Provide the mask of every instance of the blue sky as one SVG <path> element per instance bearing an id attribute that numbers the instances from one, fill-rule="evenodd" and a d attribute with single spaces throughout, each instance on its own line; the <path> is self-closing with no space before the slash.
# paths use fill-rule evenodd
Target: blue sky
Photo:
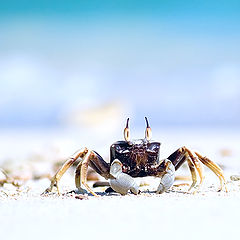
<path id="1" fill-rule="evenodd" d="M 56 126 L 60 124 L 63 115 L 74 109 L 84 109 L 103 105 L 109 102 L 121 102 L 126 109 L 125 114 L 132 114 L 138 123 L 142 123 L 142 118 L 148 114 L 153 122 L 165 125 L 239 125 L 240 110 L 239 106 L 240 94 L 240 1 L 50 1 L 11 1 L 0 2 L 0 126 Z"/>

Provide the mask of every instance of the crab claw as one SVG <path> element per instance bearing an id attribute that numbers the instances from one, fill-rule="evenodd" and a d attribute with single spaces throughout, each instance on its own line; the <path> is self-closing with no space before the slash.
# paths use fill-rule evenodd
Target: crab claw
<path id="1" fill-rule="evenodd" d="M 114 178 L 110 179 L 110 185 L 113 190 L 123 195 L 125 195 L 128 193 L 129 189 L 132 193 L 137 194 L 139 193 L 139 186 L 134 179 L 130 176 L 122 172 L 122 163 L 117 159 L 113 161 L 110 168 L 110 173 L 113 177 Z"/>
<path id="2" fill-rule="evenodd" d="M 165 161 L 165 168 L 166 166 L 165 172 L 166 172 L 163 176 L 156 192 L 157 193 L 161 194 L 165 192 L 167 190 L 173 185 L 175 178 L 175 168 L 171 161 L 167 159 Z"/>

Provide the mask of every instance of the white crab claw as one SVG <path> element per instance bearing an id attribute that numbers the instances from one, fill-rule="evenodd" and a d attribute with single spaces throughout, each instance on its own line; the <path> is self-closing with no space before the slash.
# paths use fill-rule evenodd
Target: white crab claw
<path id="1" fill-rule="evenodd" d="M 110 169 L 110 174 L 115 178 L 111 179 L 110 180 L 110 185 L 113 190 L 123 195 L 126 195 L 130 189 L 131 193 L 138 194 L 139 190 L 139 186 L 136 182 L 135 179 L 128 175 L 122 172 L 122 163 L 117 159 L 112 162 Z"/>
<path id="2" fill-rule="evenodd" d="M 161 194 L 165 192 L 167 190 L 173 185 L 175 178 L 175 168 L 171 161 L 170 162 L 167 158 L 165 161 L 165 162 L 167 166 L 166 172 L 163 176 L 156 192 L 156 193 Z"/>

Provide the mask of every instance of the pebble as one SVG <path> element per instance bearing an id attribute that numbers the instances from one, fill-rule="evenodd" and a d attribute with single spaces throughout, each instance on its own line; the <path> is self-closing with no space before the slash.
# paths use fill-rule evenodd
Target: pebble
<path id="1" fill-rule="evenodd" d="M 230 176 L 230 179 L 233 181 L 240 181 L 240 175 L 234 175 Z"/>

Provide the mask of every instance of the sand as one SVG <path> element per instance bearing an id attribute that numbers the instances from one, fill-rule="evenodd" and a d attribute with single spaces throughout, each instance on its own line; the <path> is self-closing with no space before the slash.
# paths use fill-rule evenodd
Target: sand
<path id="1" fill-rule="evenodd" d="M 55 194 L 45 197 L 40 196 L 41 192 L 48 186 L 49 180 L 45 178 L 38 180 L 27 180 L 19 189 L 7 183 L 0 190 L 0 239 L 162 239 L 239 239 L 240 193 L 240 181 L 231 181 L 230 176 L 234 174 L 239 174 L 239 164 L 237 136 L 225 134 L 225 140 L 228 138 L 232 140 L 224 141 L 213 135 L 211 141 L 212 145 L 209 145 L 209 137 L 206 141 L 203 133 L 193 144 L 214 157 L 224 155 L 218 158 L 218 163 L 223 167 L 227 181 L 228 192 L 218 192 L 219 182 L 215 175 L 206 169 L 205 173 L 206 177 L 202 189 L 193 194 L 187 191 L 189 186 L 172 187 L 170 191 L 161 195 L 157 195 L 153 192 L 158 180 L 150 178 L 144 182 L 150 184 L 142 187 L 142 193 L 137 196 L 130 194 L 123 196 L 116 194 L 104 194 L 104 188 L 94 189 L 101 196 L 97 198 L 86 194 L 83 200 L 80 195 L 68 192 L 74 189 L 72 170 L 63 178 L 60 185 L 63 195 L 59 196 Z M 178 145 L 182 138 L 178 137 L 166 151 Z M 178 175 L 189 175 L 185 168 Z M 3 150 L 11 157 L 14 157 L 14 153 Z M 191 134 L 184 139 L 194 138 Z M 53 141 L 50 137 L 49 142 Z"/>

